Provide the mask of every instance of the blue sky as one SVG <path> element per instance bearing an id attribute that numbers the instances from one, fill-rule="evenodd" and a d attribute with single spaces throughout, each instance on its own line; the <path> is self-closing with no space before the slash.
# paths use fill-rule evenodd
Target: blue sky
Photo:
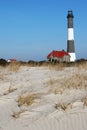
<path id="1" fill-rule="evenodd" d="M 46 58 L 47 54 L 53 50 L 60 50 L 65 49 L 66 51 L 67 45 L 67 18 L 66 18 L 68 10 L 72 10 L 74 15 L 74 23 L 75 43 L 76 56 L 79 60 L 79 58 L 87 58 L 87 13 L 87 0 L 0 0 L 0 58 L 10 59 L 11 58 L 15 58 L 19 60 L 27 60 L 25 61 L 32 60 L 46 60 Z"/>

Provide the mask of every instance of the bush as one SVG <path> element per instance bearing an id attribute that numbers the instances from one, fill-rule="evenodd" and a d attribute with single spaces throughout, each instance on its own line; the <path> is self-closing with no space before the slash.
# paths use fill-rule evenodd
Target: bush
<path id="1" fill-rule="evenodd" d="M 6 66 L 7 65 L 7 61 L 6 60 L 1 58 L 0 61 L 0 65 L 2 66 Z"/>

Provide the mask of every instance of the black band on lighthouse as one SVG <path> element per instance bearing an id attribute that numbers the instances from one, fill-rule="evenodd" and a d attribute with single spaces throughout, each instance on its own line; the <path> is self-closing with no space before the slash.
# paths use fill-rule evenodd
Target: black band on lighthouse
<path id="1" fill-rule="evenodd" d="M 68 28 L 73 28 L 73 17 L 74 19 L 73 12 L 72 11 L 68 11 L 67 20 L 68 18 Z"/>
<path id="2" fill-rule="evenodd" d="M 71 53 L 75 52 L 74 44 L 74 40 L 68 40 L 67 43 L 67 52 L 71 52 Z"/>
<path id="3" fill-rule="evenodd" d="M 71 17 L 69 18 L 68 19 L 68 28 L 73 28 L 73 21 Z"/>

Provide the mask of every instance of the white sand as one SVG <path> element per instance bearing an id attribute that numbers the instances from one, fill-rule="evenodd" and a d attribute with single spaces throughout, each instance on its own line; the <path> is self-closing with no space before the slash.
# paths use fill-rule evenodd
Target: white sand
<path id="1" fill-rule="evenodd" d="M 62 80 L 64 77 L 67 78 L 71 76 L 75 73 L 80 73 L 82 74 L 87 73 L 87 71 L 83 69 L 79 71 L 78 69 L 74 68 L 64 68 L 66 69 L 60 71 L 47 68 L 48 67 L 32 67 L 22 66 L 17 72 L 13 72 L 6 68 L 0 70 L 0 130 L 87 130 L 87 107 L 85 104 L 84 106 L 83 98 L 87 97 L 87 93 L 86 89 L 77 89 L 73 88 L 67 89 L 62 90 L 62 93 L 59 89 L 59 92 L 55 94 L 52 90 L 51 92 L 50 90 L 53 86 L 55 89 L 55 85 L 59 86 L 58 81 Z M 38 97 L 31 106 L 25 105 L 27 104 L 20 106 L 18 104 L 18 100 L 19 96 L 23 94 L 26 95 L 31 93 L 37 93 Z M 67 105 L 67 109 L 65 110 L 60 107 L 62 106 L 57 106 L 57 104 L 62 104 L 60 103 Z M 51 83 L 52 79 L 58 83 Z M 85 81 L 86 87 L 87 85 L 87 81 Z M 15 117 L 13 116 L 16 115 Z"/>

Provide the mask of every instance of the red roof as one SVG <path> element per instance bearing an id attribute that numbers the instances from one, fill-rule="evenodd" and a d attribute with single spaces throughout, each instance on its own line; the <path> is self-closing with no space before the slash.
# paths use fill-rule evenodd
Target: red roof
<path id="1" fill-rule="evenodd" d="M 49 59 L 51 56 L 59 58 L 63 58 L 66 54 L 67 55 L 69 56 L 68 52 L 64 51 L 65 50 L 59 51 L 54 51 L 56 50 L 52 51 L 52 52 L 48 54 L 47 58 Z"/>
<path id="2" fill-rule="evenodd" d="M 16 62 L 18 60 L 14 59 L 9 59 L 8 62 Z"/>

